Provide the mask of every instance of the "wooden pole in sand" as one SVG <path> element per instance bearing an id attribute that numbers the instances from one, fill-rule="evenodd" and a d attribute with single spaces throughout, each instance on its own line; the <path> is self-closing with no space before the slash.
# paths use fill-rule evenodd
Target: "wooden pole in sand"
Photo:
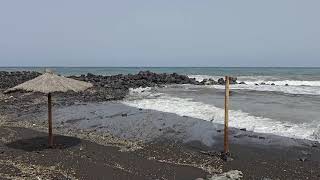
<path id="1" fill-rule="evenodd" d="M 229 112 L 229 78 L 227 75 L 225 78 L 225 114 L 224 131 L 224 153 L 227 154 L 229 153 L 229 149 L 228 134 L 228 128 Z"/>
<path id="2" fill-rule="evenodd" d="M 49 136 L 48 141 L 49 146 L 51 147 L 53 146 L 53 142 L 52 127 L 52 112 L 51 97 L 51 93 L 49 93 L 48 96 L 48 132 Z"/>

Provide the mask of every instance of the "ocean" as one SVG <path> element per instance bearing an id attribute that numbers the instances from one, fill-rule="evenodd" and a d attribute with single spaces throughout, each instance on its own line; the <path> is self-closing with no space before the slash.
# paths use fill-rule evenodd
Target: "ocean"
<path id="1" fill-rule="evenodd" d="M 59 74 L 66 75 L 77 75 L 89 73 L 96 74 L 107 75 L 136 73 L 140 71 L 148 70 L 159 73 L 173 73 L 184 74 L 197 79 L 199 81 L 210 78 L 216 80 L 226 75 L 238 77 L 238 82 L 244 81 L 246 85 L 231 85 L 230 116 L 230 126 L 237 128 L 245 128 L 249 131 L 273 134 L 288 137 L 320 141 L 320 68 L 276 68 L 254 67 L 242 68 L 238 67 L 234 68 L 213 67 L 207 68 L 189 67 L 185 68 L 181 67 L 131 67 L 127 68 L 101 67 L 76 68 L 70 67 L 57 67 L 52 69 Z M 164 88 L 156 88 L 132 89 L 129 96 L 120 103 L 133 107 L 153 110 L 171 113 L 181 116 L 187 116 L 215 123 L 222 124 L 224 115 L 224 86 L 216 85 L 197 86 L 193 85 L 170 85 Z M 45 68 L 12 68 L 0 68 L 0 71 L 4 70 L 9 71 L 33 70 L 43 72 Z M 259 85 L 264 82 L 267 85 Z"/>

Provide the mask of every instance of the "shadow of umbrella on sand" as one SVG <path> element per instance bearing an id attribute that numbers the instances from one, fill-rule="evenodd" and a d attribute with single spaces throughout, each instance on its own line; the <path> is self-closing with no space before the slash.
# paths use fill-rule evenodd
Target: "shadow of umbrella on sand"
<path id="1" fill-rule="evenodd" d="M 44 150 L 48 148 L 47 143 L 47 137 L 45 136 L 39 136 L 41 137 L 36 137 L 24 139 L 21 139 L 7 144 L 5 145 L 11 148 L 18 149 L 19 149 L 30 152 L 35 151 L 40 151 Z M 57 135 L 55 137 L 55 148 L 62 149 L 66 149 L 77 145 L 80 144 L 81 140 L 77 138 L 65 136 Z"/>
<path id="2" fill-rule="evenodd" d="M 30 92 L 38 92 L 42 93 L 47 94 L 48 98 L 48 130 L 49 136 L 48 143 L 49 141 L 49 146 L 53 147 L 52 125 L 52 116 L 51 93 L 58 92 L 64 92 L 71 91 L 78 92 L 83 91 L 93 86 L 91 83 L 89 83 L 72 79 L 61 76 L 55 74 L 51 71 L 47 69 L 45 73 L 41 75 L 36 78 L 29 81 L 23 83 L 7 90 L 5 93 L 8 93 L 20 90 Z"/>

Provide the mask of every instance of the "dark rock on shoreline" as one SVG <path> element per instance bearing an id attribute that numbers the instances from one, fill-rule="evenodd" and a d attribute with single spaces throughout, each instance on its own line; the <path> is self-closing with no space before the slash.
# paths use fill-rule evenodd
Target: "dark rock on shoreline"
<path id="1" fill-rule="evenodd" d="M 199 83 L 202 85 L 217 85 L 218 83 L 218 82 L 210 78 L 211 79 L 205 79 Z"/>
<path id="2" fill-rule="evenodd" d="M 128 88 L 149 87 L 153 87 L 158 85 L 167 84 L 200 84 L 194 78 L 190 78 L 187 76 L 183 75 L 179 75 L 175 73 L 171 74 L 167 74 L 165 73 L 161 74 L 157 74 L 149 71 L 142 71 L 137 74 L 133 75 L 132 74 L 124 75 L 121 74 L 112 76 L 105 76 L 89 74 L 86 75 L 82 75 L 78 77 L 76 76 L 72 76 L 70 77 L 79 80 L 90 82 L 99 87 L 111 87 L 115 89 Z"/>
<path id="3" fill-rule="evenodd" d="M 237 77 L 229 77 L 229 80 L 230 84 L 238 84 L 237 81 Z"/>
<path id="4" fill-rule="evenodd" d="M 42 74 L 41 73 L 35 72 L 20 71 L 12 72 L 0 71 L 0 89 L 4 89 L 8 88 L 13 87 L 26 81 L 33 79 L 38 76 Z"/>
<path id="5" fill-rule="evenodd" d="M 104 100 L 119 100 L 124 98 L 129 92 L 129 88 L 150 87 L 160 86 L 166 84 L 201 84 L 193 78 L 189 78 L 188 76 L 175 74 L 177 73 L 169 74 L 164 73 L 162 74 L 158 74 L 148 71 L 142 71 L 134 75 L 130 74 L 126 75 L 121 74 L 117 75 L 109 76 L 96 75 L 88 73 L 87 75 L 75 76 L 69 76 L 71 78 L 83 81 L 91 82 L 94 86 L 91 90 L 83 93 L 85 99 L 90 97 L 95 101 Z M 93 93 L 96 97 L 92 97 Z"/>
<path id="6" fill-rule="evenodd" d="M 162 73 L 164 74 L 158 74 L 148 71 L 142 71 L 137 74 L 121 75 L 123 74 L 108 76 L 96 75 L 89 73 L 87 75 L 73 76 L 68 76 L 71 78 L 92 83 L 94 87 L 84 92 L 78 93 L 71 92 L 65 93 L 55 93 L 60 97 L 78 100 L 79 101 L 99 101 L 116 100 L 120 100 L 124 98 L 128 93 L 130 88 L 146 87 L 150 87 L 161 86 L 167 84 L 189 84 L 200 85 L 200 83 L 194 79 L 184 75 L 180 75 L 176 73 L 170 74 Z M 29 72 L 25 71 L 9 72 L 2 71 L 0 74 L 0 90 L 3 91 L 10 88 L 41 75 L 41 73 L 37 72 Z"/>
<path id="7" fill-rule="evenodd" d="M 188 76 L 175 73 L 170 74 L 164 73 L 159 74 L 148 71 L 141 71 L 137 74 L 132 74 L 124 75 L 122 74 L 109 76 L 97 75 L 89 73 L 85 75 L 75 76 L 68 76 L 71 78 L 92 83 L 94 86 L 88 90 L 84 92 L 78 93 L 71 92 L 65 93 L 55 93 L 60 97 L 66 98 L 71 100 L 73 99 L 79 101 L 93 101 L 95 102 L 113 100 L 120 100 L 124 98 L 129 93 L 129 88 L 150 87 L 161 87 L 168 84 L 182 84 L 205 85 L 224 85 L 225 83 L 223 78 L 219 79 L 217 83 L 214 79 L 207 79 L 199 82 L 194 78 L 189 78 Z M 41 75 L 42 74 L 38 72 L 20 71 L 14 72 L 10 72 L 0 71 L 0 90 L 3 91 L 10 88 Z M 230 77 L 230 84 L 237 84 L 237 78 L 233 77 Z"/>
<path id="8" fill-rule="evenodd" d="M 229 83 L 232 84 L 238 84 L 237 79 L 236 77 L 229 77 Z M 218 78 L 218 84 L 221 85 L 225 85 L 226 83 L 224 78 L 220 78 L 219 80 Z"/>
<path id="9" fill-rule="evenodd" d="M 218 78 L 218 84 L 223 85 L 225 84 L 225 82 L 224 78 L 220 78 L 219 80 Z"/>

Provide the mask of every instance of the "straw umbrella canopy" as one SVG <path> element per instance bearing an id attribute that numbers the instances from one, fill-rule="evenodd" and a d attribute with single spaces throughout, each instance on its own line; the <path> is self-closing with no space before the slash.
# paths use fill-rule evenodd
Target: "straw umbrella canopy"
<path id="1" fill-rule="evenodd" d="M 34 79 L 28 81 L 9 89 L 5 92 L 7 93 L 20 90 L 31 92 L 38 92 L 46 94 L 48 97 L 48 120 L 49 146 L 53 146 L 52 125 L 52 112 L 51 97 L 51 93 L 58 92 L 64 92 L 71 91 L 78 92 L 83 91 L 93 86 L 91 83 L 89 83 L 72 79 L 61 76 L 55 74 L 51 71 L 49 70 L 45 70 L 47 71 L 43 74 L 39 76 Z"/>

